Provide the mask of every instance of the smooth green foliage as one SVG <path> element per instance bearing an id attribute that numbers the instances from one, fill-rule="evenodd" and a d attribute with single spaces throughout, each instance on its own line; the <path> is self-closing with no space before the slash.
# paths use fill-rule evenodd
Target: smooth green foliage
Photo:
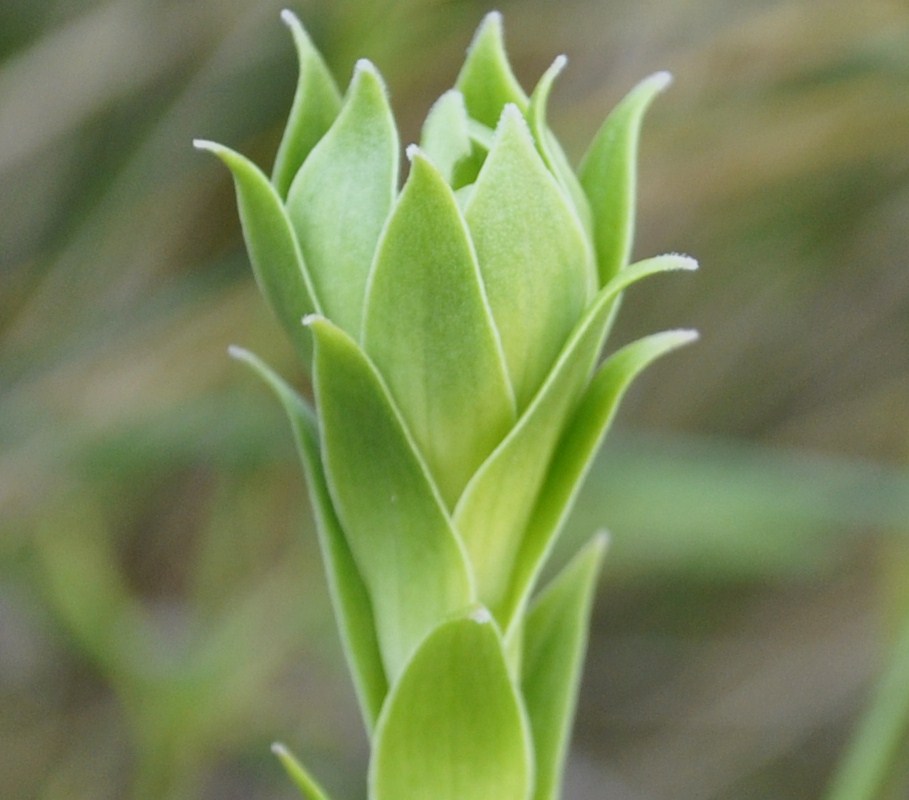
<path id="1" fill-rule="evenodd" d="M 533 737 L 537 772 L 534 800 L 555 800 L 559 795 L 559 784 L 576 704 L 591 608 L 597 579 L 600 572 L 606 544 L 605 536 L 600 535 L 581 551 L 541 593 L 528 614 L 524 627 L 521 689 L 525 700 Z"/>
<path id="2" fill-rule="evenodd" d="M 339 115 L 328 132 L 312 150 L 291 184 L 287 199 L 287 210 L 311 274 L 322 311 L 355 338 L 359 338 L 366 284 L 377 241 L 394 199 L 398 174 L 398 137 L 382 78 L 369 62 L 360 60 Z"/>
<path id="3" fill-rule="evenodd" d="M 256 356 L 240 348 L 233 347 L 230 355 L 248 364 L 275 394 L 281 403 L 290 422 L 305 472 L 311 500 L 316 516 L 324 565 L 342 640 L 367 728 L 372 731 L 388 688 L 375 628 L 371 601 L 338 519 L 329 493 L 321 457 L 317 422 L 313 410 L 290 386 Z"/>
<path id="4" fill-rule="evenodd" d="M 594 221 L 594 241 L 596 249 L 601 283 L 605 283 L 628 263 L 633 239 L 636 180 L 637 143 L 644 114 L 655 97 L 669 85 L 672 76 L 665 72 L 659 72 L 644 80 L 625 97 L 607 118 L 598 132 L 582 162 L 579 173 L 582 186 L 589 199 Z"/>
<path id="5" fill-rule="evenodd" d="M 332 497 L 352 552 L 372 599 L 376 626 L 387 674 L 392 683 L 415 646 L 439 620 L 467 606 L 474 600 L 473 584 L 463 551 L 441 499 L 377 372 L 353 340 L 327 320 L 319 318 L 308 322 L 315 335 L 314 384 L 318 406 L 321 411 L 322 458 Z"/>
<path id="6" fill-rule="evenodd" d="M 303 316 L 313 343 L 311 370 L 318 414 L 257 358 L 238 352 L 275 390 L 290 418 L 310 486 L 338 623 L 372 743 L 369 800 L 555 800 L 568 742 L 586 639 L 585 630 L 604 545 L 598 538 L 533 603 L 531 595 L 585 474 L 629 384 L 655 358 L 692 339 L 690 332 L 667 332 L 635 341 L 595 367 L 624 290 L 647 275 L 696 267 L 687 256 L 663 255 L 627 266 L 632 236 L 636 142 L 643 112 L 666 78 L 657 75 L 630 94 L 600 129 L 578 178 L 548 126 L 545 108 L 565 58 L 556 59 L 528 99 L 513 74 L 503 47 L 501 17 L 493 12 L 481 24 L 456 83 L 430 110 L 418 146 L 408 148 L 411 171 L 398 192 L 398 138 L 382 79 L 369 62 L 359 62 L 343 101 L 297 20 L 287 14 L 301 62 L 297 95 L 270 184 L 262 172 L 231 151 L 208 144 L 233 170 L 247 243 L 266 296 L 287 328 Z M 284 750 L 281 757 L 296 783 L 313 800 L 326 800 L 323 791 Z"/>
<path id="7" fill-rule="evenodd" d="M 422 643 L 390 695 L 376 731 L 374 756 L 370 773 L 370 800 L 529 800 L 533 779 L 530 735 L 521 700 L 508 672 L 500 636 L 490 616 L 483 608 L 475 608 L 465 616 L 441 623 Z"/>
<path id="8" fill-rule="evenodd" d="M 221 145 L 203 140 L 195 140 L 196 148 L 210 151 L 219 157 L 231 171 L 234 178 L 239 212 L 246 244 L 257 283 L 283 326 L 290 336 L 306 364 L 310 361 L 312 348 L 310 336 L 300 324 L 301 315 L 320 310 L 298 243 L 280 198 L 263 172 L 243 156 Z"/>
<path id="9" fill-rule="evenodd" d="M 309 153 L 327 131 L 337 116 L 341 105 L 341 97 L 335 82 L 318 51 L 314 46 L 298 18 L 287 9 L 281 12 L 282 19 L 291 30 L 297 52 L 299 65 L 299 78 L 292 106 L 282 140 L 278 149 L 272 174 L 273 184 L 282 198 L 286 197 L 293 179 Z"/>
<path id="10" fill-rule="evenodd" d="M 413 150 L 411 173 L 385 229 L 370 282 L 364 326 L 364 347 L 383 377 L 448 508 L 452 508 L 468 479 L 515 422 L 514 400 L 469 235 L 452 191 L 427 158 Z"/>
<path id="11" fill-rule="evenodd" d="M 467 58 L 457 79 L 455 86 L 464 96 L 467 109 L 471 117 L 489 128 L 495 128 L 504 107 L 508 104 L 514 104 L 523 112 L 527 107 L 528 99 L 514 75 L 505 52 L 501 14 L 493 12 L 485 17 L 468 50 Z"/>
<path id="12" fill-rule="evenodd" d="M 527 407 L 594 291 L 594 270 L 581 226 L 558 185 L 540 157 L 526 123 L 516 106 L 505 106 L 492 148 L 479 176 L 464 213 L 477 251 L 489 301 L 502 341 L 519 410 Z"/>
<path id="13" fill-rule="evenodd" d="M 693 268 L 696 264 L 690 259 L 678 256 L 663 256 L 635 264 L 604 287 L 577 326 L 539 393 L 507 437 L 473 477 L 455 509 L 455 521 L 467 548 L 477 578 L 478 596 L 492 608 L 502 626 L 509 626 L 510 612 L 504 605 L 513 573 L 511 567 L 520 570 L 520 564 L 515 564 L 538 493 L 550 469 L 550 460 L 567 415 L 581 392 L 601 346 L 611 311 L 621 291 L 636 280 L 662 271 Z"/>
<path id="14" fill-rule="evenodd" d="M 472 154 L 472 142 L 468 116 L 462 93 L 453 89 L 444 93 L 431 108 L 422 129 L 420 145 L 423 151 L 433 162 L 447 183 L 452 184 L 456 166 Z"/>

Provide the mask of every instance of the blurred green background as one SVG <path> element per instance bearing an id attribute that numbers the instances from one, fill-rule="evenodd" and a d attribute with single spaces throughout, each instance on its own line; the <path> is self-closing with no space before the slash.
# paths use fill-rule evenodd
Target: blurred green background
<path id="1" fill-rule="evenodd" d="M 487 9 L 504 11 L 508 46 L 518 74 L 528 89 L 559 52 L 571 58 L 552 101 L 551 123 L 577 159 L 608 109 L 645 74 L 669 68 L 677 83 L 648 116 L 641 148 L 638 256 L 681 250 L 701 259 L 699 275 L 658 279 L 629 293 L 611 347 L 653 329 L 699 327 L 701 343 L 651 368 L 627 400 L 565 535 L 565 551 L 605 525 L 614 542 L 597 604 L 566 794 L 568 800 L 794 800 L 821 796 L 909 606 L 909 6 L 898 0 L 572 0 L 487 3 L 467 0 L 315 0 L 292 3 L 344 85 L 358 56 L 374 59 L 389 84 L 405 143 L 414 139 L 430 102 L 452 83 L 473 30 Z M 252 348 L 299 382 L 300 372 L 248 274 L 227 171 L 189 146 L 193 136 L 215 138 L 270 165 L 297 78 L 293 47 L 272 0 L 2 0 L 0 21 L 0 798 L 50 800 L 290 799 L 294 794 L 267 748 L 277 738 L 299 753 L 340 798 L 362 798 L 366 746 L 334 633 L 302 479 L 280 409 L 252 377 L 225 356 L 231 342 Z M 888 798 L 909 792 L 898 767 Z"/>

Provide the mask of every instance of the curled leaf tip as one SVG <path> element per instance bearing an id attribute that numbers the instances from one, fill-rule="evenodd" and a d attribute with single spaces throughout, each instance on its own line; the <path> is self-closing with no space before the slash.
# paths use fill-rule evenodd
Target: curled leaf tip
<path id="1" fill-rule="evenodd" d="M 270 748 L 272 753 L 277 756 L 281 756 L 289 754 L 289 752 L 285 745 L 279 742 L 272 743 Z M 282 14 L 282 18 L 285 13 L 291 13 L 285 10 Z"/>
<path id="2" fill-rule="evenodd" d="M 291 10 L 286 8 L 281 10 L 280 15 L 281 20 L 289 27 L 294 27 L 299 24 L 299 20 L 295 13 Z"/>
<path id="3" fill-rule="evenodd" d="M 666 89 L 673 81 L 673 75 L 668 71 L 664 70 L 655 73 L 645 80 L 646 83 L 652 83 L 657 89 L 659 91 Z"/>
<path id="4" fill-rule="evenodd" d="M 415 143 L 406 146 L 405 153 L 408 160 L 412 161 L 421 154 L 420 146 Z"/>
<path id="5" fill-rule="evenodd" d="M 232 358 L 238 360 L 248 360 L 251 354 L 248 350 L 237 345 L 232 344 L 227 347 L 228 355 Z"/>
<path id="6" fill-rule="evenodd" d="M 490 623 L 492 620 L 492 616 L 489 610 L 484 606 L 477 606 L 469 615 L 470 620 L 478 624 L 484 625 Z"/>
<path id="7" fill-rule="evenodd" d="M 568 62 L 568 57 L 564 54 L 559 54 L 554 60 L 550 68 L 556 75 L 564 69 Z"/>
<path id="8" fill-rule="evenodd" d="M 210 140 L 199 138 L 194 138 L 191 143 L 195 149 L 215 152 L 222 148 L 222 146 Z"/>

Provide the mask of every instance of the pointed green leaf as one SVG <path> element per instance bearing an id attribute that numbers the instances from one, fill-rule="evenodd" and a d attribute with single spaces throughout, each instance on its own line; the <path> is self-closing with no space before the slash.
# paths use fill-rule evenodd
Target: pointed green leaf
<path id="1" fill-rule="evenodd" d="M 315 414 L 309 406 L 292 388 L 258 357 L 248 351 L 233 347 L 230 354 L 251 367 L 275 393 L 289 418 L 303 466 L 316 519 L 325 571 L 343 646 L 367 729 L 372 731 L 388 689 L 373 620 L 373 610 L 362 578 L 354 560 L 332 503 L 322 465 Z"/>
<path id="2" fill-rule="evenodd" d="M 277 756 L 289 777 L 307 800 L 330 800 L 329 796 L 296 758 L 283 744 L 275 743 L 272 747 L 272 752 Z"/>
<path id="3" fill-rule="evenodd" d="M 591 255 L 581 225 L 556 181 L 540 157 L 525 121 L 514 105 L 505 108 L 494 144 L 480 173 L 465 212 L 476 250 L 494 319 L 500 335 L 519 410 L 524 409 L 544 379 L 593 293 Z"/>
<path id="4" fill-rule="evenodd" d="M 611 112 L 595 137 L 580 166 L 580 180 L 591 206 L 594 225 L 594 240 L 597 253 L 601 286 L 628 264 L 633 240 L 636 186 L 636 164 L 639 134 L 644 114 L 654 98 L 670 84 L 671 76 L 664 71 L 643 80 Z"/>
<path id="5" fill-rule="evenodd" d="M 542 76 L 532 94 L 527 115 L 529 124 L 539 151 L 548 168 L 556 177 L 569 198 L 588 236 L 592 235 L 592 218 L 590 206 L 582 187 L 557 139 L 549 129 L 546 118 L 548 100 L 554 80 L 561 72 L 567 62 L 566 56 L 559 56 Z"/>
<path id="6" fill-rule="evenodd" d="M 491 128 L 495 127 L 506 104 L 513 103 L 523 112 L 527 107 L 527 98 L 511 69 L 504 46 L 501 13 L 491 11 L 481 23 L 468 50 L 467 56 L 456 82 L 456 87 L 464 96 L 468 112 L 471 117 Z"/>
<path id="7" fill-rule="evenodd" d="M 392 691 L 377 727 L 370 771 L 370 800 L 530 800 L 533 778 L 533 759 L 529 731 L 522 705 L 507 670 L 500 636 L 486 610 L 481 608 L 468 617 L 445 622 L 429 634 L 414 655 Z"/>
<path id="8" fill-rule="evenodd" d="M 503 613 L 504 619 L 518 619 L 532 589 L 533 584 L 548 555 L 623 396 L 635 377 L 657 358 L 695 340 L 698 334 L 688 330 L 677 330 L 650 335 L 627 345 L 607 359 L 587 389 L 560 441 L 549 469 L 546 482 L 541 490 L 517 559 L 509 600 Z"/>
<path id="9" fill-rule="evenodd" d="M 290 336 L 308 369 L 312 353 L 311 335 L 301 326 L 300 319 L 305 315 L 320 310 L 298 243 L 279 196 L 263 172 L 242 155 L 224 146 L 204 140 L 195 140 L 195 147 L 213 152 L 231 170 L 235 183 L 239 213 L 246 243 L 257 284 L 280 322 Z"/>
<path id="10" fill-rule="evenodd" d="M 696 262 L 683 256 L 667 255 L 643 261 L 629 267 L 603 288 L 572 334 L 541 390 L 508 436 L 471 479 L 455 509 L 455 524 L 467 549 L 476 578 L 479 599 L 493 610 L 501 625 L 508 626 L 514 604 L 505 600 L 510 578 L 539 491 L 550 468 L 550 460 L 566 420 L 583 392 L 602 344 L 608 322 L 622 291 L 638 279 L 663 271 L 694 268 Z"/>
<path id="11" fill-rule="evenodd" d="M 524 651 L 521 684 L 533 736 L 537 771 L 534 800 L 557 800 L 571 732 L 587 640 L 587 631 L 596 582 L 601 567 L 606 541 L 603 535 L 597 537 L 565 567 L 534 603 L 523 626 Z"/>
<path id="12" fill-rule="evenodd" d="M 324 318 L 309 320 L 315 337 L 314 386 L 321 417 L 323 461 L 331 494 L 352 552 L 371 596 L 384 663 L 391 684 L 418 643 L 439 621 L 468 606 L 475 598 L 463 548 L 454 532 L 447 511 L 378 373 L 359 347 L 348 335 Z"/>
<path id="13" fill-rule="evenodd" d="M 282 139 L 278 149 L 272 175 L 272 181 L 281 198 L 285 198 L 295 175 L 311 150 L 327 131 L 337 116 L 341 105 L 341 97 L 335 82 L 318 51 L 313 44 L 299 20 L 291 11 L 286 9 L 281 12 L 282 19 L 291 30 L 297 52 L 299 65 L 299 76 L 292 106 Z"/>
<path id="14" fill-rule="evenodd" d="M 360 60 L 339 117 L 307 158 L 291 185 L 287 201 L 288 213 L 295 230 L 323 312 L 354 338 L 359 338 L 366 282 L 378 239 L 394 199 L 398 169 L 398 137 L 384 86 L 378 73 L 369 62 Z"/>
<path id="15" fill-rule="evenodd" d="M 467 229 L 451 189 L 426 157 L 413 148 L 411 173 L 381 239 L 368 291 L 362 344 L 385 381 L 448 507 L 452 508 L 467 481 L 515 422 L 514 400 Z"/>
<path id="16" fill-rule="evenodd" d="M 449 90 L 441 96 L 431 108 L 423 125 L 421 136 L 421 148 L 435 165 L 447 183 L 451 184 L 456 165 L 471 154 L 472 146 L 470 133 L 468 127 L 468 118 L 463 96 L 456 90 Z"/>

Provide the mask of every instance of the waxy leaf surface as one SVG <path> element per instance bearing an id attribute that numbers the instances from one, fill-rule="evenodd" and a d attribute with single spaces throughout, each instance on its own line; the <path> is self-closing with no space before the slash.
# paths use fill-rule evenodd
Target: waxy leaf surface
<path id="1" fill-rule="evenodd" d="M 447 505 L 451 509 L 469 478 L 514 423 L 515 409 L 504 360 L 485 296 L 470 238 L 451 189 L 426 157 L 414 149 L 411 173 L 382 237 L 368 290 L 363 346 L 382 375 Z"/>
<path id="2" fill-rule="evenodd" d="M 379 375 L 357 344 L 344 332 L 324 318 L 309 321 L 315 337 L 314 384 L 321 420 L 323 461 L 331 495 L 354 559 L 369 591 L 387 675 L 392 684 L 414 648 L 438 621 L 468 606 L 475 596 L 463 549 L 453 531 L 448 513 Z"/>
<path id="3" fill-rule="evenodd" d="M 262 171 L 245 157 L 223 146 L 212 142 L 196 140 L 196 146 L 216 154 L 231 171 L 235 184 L 239 214 L 246 244 L 255 277 L 260 289 L 301 355 L 304 365 L 310 366 L 312 347 L 310 334 L 299 324 L 302 316 L 320 310 L 314 296 L 313 288 L 295 235 L 278 194 Z"/>
<path id="4" fill-rule="evenodd" d="M 377 727 L 370 773 L 370 800 L 529 800 L 532 788 L 533 760 L 529 730 L 521 702 L 509 675 L 498 631 L 485 609 L 478 609 L 473 615 L 441 623 L 419 647 L 390 694 Z"/>
<path id="5" fill-rule="evenodd" d="M 377 241 L 393 202 L 398 172 L 398 137 L 383 84 L 373 65 L 361 60 L 358 64 L 341 112 L 328 132 L 313 149 L 295 177 L 288 194 L 287 208 L 312 279 L 317 299 L 324 314 L 355 338 L 359 338 L 366 284 Z"/>
<path id="6" fill-rule="evenodd" d="M 580 552 L 556 577 L 535 601 L 526 619 L 523 632 L 522 689 L 533 736 L 537 770 L 534 800 L 556 800 L 559 795 L 559 784 L 568 747 L 586 646 L 590 612 L 597 578 L 601 567 L 605 545 L 605 537 L 599 536 Z"/>
<path id="7" fill-rule="evenodd" d="M 504 350 L 519 410 L 525 408 L 545 377 L 575 324 L 580 318 L 594 290 L 594 268 L 581 225 L 559 185 L 540 157 L 524 118 L 513 105 L 504 111 L 492 149 L 484 164 L 464 213 L 474 242 L 489 301 Z"/>
<path id="8" fill-rule="evenodd" d="M 312 505 L 315 512 L 320 545 L 334 610 L 345 652 L 367 729 L 372 731 L 388 690 L 388 686 L 376 636 L 371 602 L 342 530 L 332 503 L 322 466 L 316 417 L 309 405 L 281 378 L 255 355 L 239 348 L 231 348 L 232 355 L 248 364 L 274 392 L 282 404 L 290 422 L 304 469 Z"/>
<path id="9" fill-rule="evenodd" d="M 287 9 L 280 14 L 292 33 L 299 61 L 299 77 L 292 106 L 282 139 L 278 149 L 272 174 L 272 181 L 281 198 L 286 198 L 290 186 L 298 170 L 311 150 L 327 131 L 336 118 L 341 105 L 341 97 L 336 85 L 320 54 L 314 46 L 298 18 Z"/>
<path id="10" fill-rule="evenodd" d="M 605 285 L 614 275 L 626 266 L 630 258 L 633 239 L 636 192 L 636 171 L 638 140 L 644 113 L 652 101 L 671 81 L 669 74 L 662 71 L 642 81 L 610 113 L 595 137 L 582 162 L 579 173 L 582 186 L 589 200 L 594 224 L 594 238 L 601 285 Z"/>

